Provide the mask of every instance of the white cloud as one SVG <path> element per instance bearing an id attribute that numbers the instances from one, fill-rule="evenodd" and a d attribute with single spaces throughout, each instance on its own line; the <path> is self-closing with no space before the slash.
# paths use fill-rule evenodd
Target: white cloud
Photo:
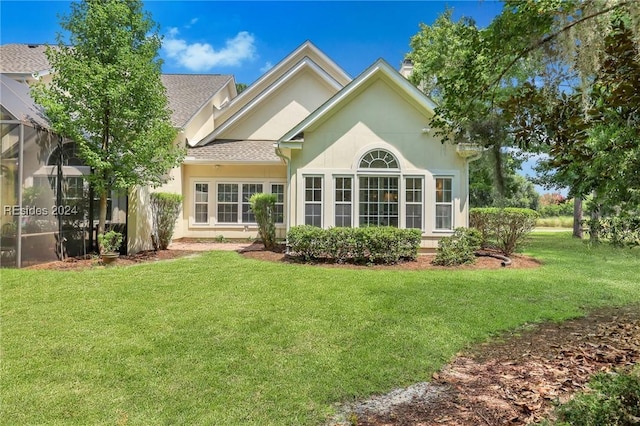
<path id="1" fill-rule="evenodd" d="M 189 29 L 193 25 L 198 22 L 199 18 L 192 18 L 189 23 L 190 24 L 185 25 L 185 28 Z"/>
<path id="2" fill-rule="evenodd" d="M 260 68 L 260 72 L 264 73 L 270 70 L 273 66 L 273 64 L 269 61 L 267 61 L 264 66 Z"/>
<path id="3" fill-rule="evenodd" d="M 254 59 L 256 49 L 254 43 L 255 39 L 253 35 L 245 31 L 238 33 L 234 38 L 226 40 L 225 47 L 217 50 L 212 47 L 209 43 L 193 43 L 189 44 L 185 39 L 178 38 L 179 32 L 177 28 L 170 28 L 162 46 L 168 58 L 175 60 L 178 64 L 192 71 L 208 71 L 217 66 L 221 67 L 228 66 L 240 66 L 243 61 Z"/>

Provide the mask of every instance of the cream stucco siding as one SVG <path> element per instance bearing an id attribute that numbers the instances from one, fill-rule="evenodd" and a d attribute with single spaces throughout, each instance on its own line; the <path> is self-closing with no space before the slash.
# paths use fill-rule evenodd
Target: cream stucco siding
<path id="1" fill-rule="evenodd" d="M 457 155 L 453 146 L 441 143 L 429 133 L 422 132 L 430 117 L 430 113 L 419 108 L 412 101 L 395 90 L 385 78 L 374 78 L 333 109 L 331 113 L 305 131 L 302 149 L 291 151 L 291 171 L 289 192 L 292 199 L 291 225 L 305 224 L 305 208 L 304 177 L 309 176 L 323 177 L 323 227 L 334 226 L 335 188 L 335 177 L 352 177 L 354 183 L 353 222 L 358 223 L 358 207 L 357 203 L 358 177 L 379 175 L 399 177 L 400 199 L 404 196 L 404 178 L 409 177 L 421 178 L 423 183 L 423 247 L 434 248 L 439 237 L 450 232 L 435 230 L 435 178 L 452 178 L 453 216 L 453 228 L 467 225 L 467 163 Z M 399 170 L 378 172 L 359 169 L 359 162 L 365 153 L 377 149 L 383 149 L 393 154 L 399 162 Z M 400 227 L 404 224 L 404 205 L 400 202 Z"/>
<path id="2" fill-rule="evenodd" d="M 183 166 L 184 176 L 183 182 L 184 206 L 181 219 L 182 237 L 197 238 L 217 238 L 222 236 L 226 238 L 256 238 L 258 234 L 257 226 L 253 223 L 222 223 L 218 222 L 216 213 L 218 204 L 217 192 L 219 184 L 226 184 L 239 185 L 239 189 L 244 184 L 261 184 L 264 192 L 270 192 L 272 185 L 283 185 L 285 193 L 284 205 L 286 206 L 288 201 L 286 195 L 286 165 L 241 165 L 219 164 L 200 165 L 190 164 Z M 208 188 L 208 213 L 206 223 L 198 223 L 195 219 L 195 184 L 206 184 Z M 279 237 L 284 237 L 285 231 L 285 224 L 277 225 Z"/>
<path id="3" fill-rule="evenodd" d="M 295 75 L 284 85 L 276 89 L 255 106 L 229 129 L 219 135 L 219 139 L 276 140 L 283 134 L 297 124 L 335 93 L 336 89 L 328 84 L 316 74 L 306 69 Z"/>

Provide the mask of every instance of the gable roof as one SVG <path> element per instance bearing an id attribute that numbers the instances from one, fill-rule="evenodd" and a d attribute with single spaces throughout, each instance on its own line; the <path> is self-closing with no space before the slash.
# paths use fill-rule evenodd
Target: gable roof
<path id="1" fill-rule="evenodd" d="M 342 89 L 342 85 L 330 76 L 331 75 L 310 58 L 306 56 L 294 65 L 264 90 L 254 98 L 250 100 L 238 111 L 226 120 L 210 134 L 197 143 L 197 145 L 204 145 L 214 140 L 222 133 L 234 125 L 243 117 L 247 115 L 259 105 L 268 99 L 270 95 L 283 86 L 296 75 L 306 70 L 311 70 L 329 85 L 334 88 L 336 92 Z"/>
<path id="2" fill-rule="evenodd" d="M 216 112 L 214 120 L 224 125 L 230 120 L 234 122 L 251 111 L 267 93 L 282 85 L 297 73 L 292 70 L 298 70 L 300 66 L 307 66 L 314 70 L 318 75 L 330 85 L 338 89 L 351 82 L 351 77 L 340 67 L 310 41 L 307 40 L 233 99 L 222 109 Z M 197 145 L 203 145 L 212 141 L 220 134 L 221 130 L 216 129 L 200 141 L 196 142 Z"/>
<path id="3" fill-rule="evenodd" d="M 0 73 L 11 74 L 32 74 L 50 70 L 50 66 L 45 53 L 47 46 L 38 44 L 7 44 L 5 45 L 0 45 Z"/>
<path id="4" fill-rule="evenodd" d="M 186 126 L 196 114 L 210 102 L 217 92 L 227 85 L 233 79 L 233 75 L 205 74 L 162 74 L 161 77 L 162 82 L 166 89 L 169 109 L 172 111 L 171 121 L 175 127 L 182 128 Z"/>
<path id="5" fill-rule="evenodd" d="M 30 90 L 27 84 L 16 81 L 4 74 L 0 74 L 0 103 L 15 119 L 32 126 L 37 126 L 46 129 L 50 128 L 49 124 L 42 112 L 41 107 L 34 102 L 30 95 Z"/>
<path id="6" fill-rule="evenodd" d="M 316 110 L 278 140 L 277 145 L 293 148 L 301 148 L 303 141 L 299 140 L 297 136 L 315 125 L 319 123 L 333 111 L 338 108 L 362 87 L 375 78 L 383 78 L 401 91 L 415 106 L 424 110 L 424 111 L 432 114 L 437 105 L 433 101 L 413 85 L 389 64 L 383 58 L 378 60 Z"/>

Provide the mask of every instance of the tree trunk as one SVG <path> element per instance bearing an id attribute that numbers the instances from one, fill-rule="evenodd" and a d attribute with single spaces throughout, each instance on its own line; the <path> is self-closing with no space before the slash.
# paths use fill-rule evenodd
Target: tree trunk
<path id="1" fill-rule="evenodd" d="M 103 190 L 100 194 L 99 211 L 99 215 L 98 230 L 97 234 L 99 235 L 105 233 L 105 227 L 107 212 L 107 191 Z M 102 253 L 102 246 L 99 247 L 99 252 Z"/>
<path id="2" fill-rule="evenodd" d="M 573 237 L 581 239 L 583 238 L 582 221 L 582 216 L 583 212 L 582 207 L 582 196 L 574 196 L 573 223 Z"/>
<path id="3" fill-rule="evenodd" d="M 590 213 L 590 219 L 591 217 L 590 226 L 590 242 L 595 243 L 599 243 L 599 238 L 600 222 L 599 224 L 600 216 L 600 206 L 598 202 L 597 192 L 594 190 L 593 196 L 592 209 Z"/>

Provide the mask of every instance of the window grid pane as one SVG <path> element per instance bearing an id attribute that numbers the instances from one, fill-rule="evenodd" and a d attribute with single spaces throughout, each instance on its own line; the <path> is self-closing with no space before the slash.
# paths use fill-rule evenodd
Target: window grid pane
<path id="1" fill-rule="evenodd" d="M 452 182 L 452 178 L 436 178 L 436 221 L 435 226 L 437 230 L 451 230 L 453 226 L 453 221 Z"/>
<path id="2" fill-rule="evenodd" d="M 209 188 L 207 183 L 195 183 L 195 212 L 194 217 L 195 223 L 208 223 L 208 190 Z"/>
<path id="3" fill-rule="evenodd" d="M 406 186 L 405 192 L 406 198 L 406 217 L 405 215 L 406 228 L 411 229 L 411 228 L 422 229 L 422 213 L 423 209 L 422 196 L 422 178 L 406 178 L 405 182 Z"/>
<path id="4" fill-rule="evenodd" d="M 359 216 L 359 226 L 391 226 L 398 227 L 399 217 L 399 204 L 398 199 L 399 189 L 398 185 L 399 179 L 396 177 L 360 177 L 359 204 L 360 209 Z"/>
<path id="5" fill-rule="evenodd" d="M 335 212 L 334 225 L 337 227 L 352 227 L 352 177 L 337 177 L 335 180 Z"/>
<path id="6" fill-rule="evenodd" d="M 239 192 L 237 184 L 219 183 L 217 186 L 218 191 L 217 196 L 217 222 L 222 223 L 238 223 L 238 206 Z"/>
<path id="7" fill-rule="evenodd" d="M 275 223 L 284 223 L 284 184 L 271 184 L 271 193 L 276 195 L 276 201 L 273 214 Z"/>
<path id="8" fill-rule="evenodd" d="M 249 200 L 252 195 L 256 193 L 262 193 L 263 189 L 263 184 L 242 184 L 242 223 L 256 223 L 254 212 L 250 210 L 250 204 Z"/>
<path id="9" fill-rule="evenodd" d="M 322 226 L 322 177 L 305 177 L 305 224 L 320 227 Z"/>

